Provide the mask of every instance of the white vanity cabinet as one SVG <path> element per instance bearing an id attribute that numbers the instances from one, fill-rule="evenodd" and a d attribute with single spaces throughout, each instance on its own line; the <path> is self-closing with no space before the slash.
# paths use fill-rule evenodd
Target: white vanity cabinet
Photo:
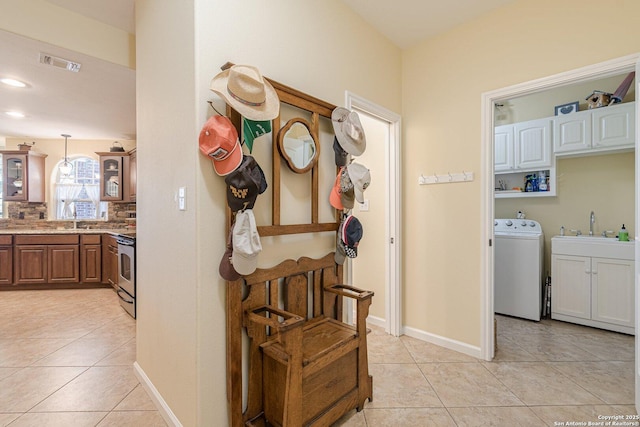
<path id="1" fill-rule="evenodd" d="M 578 236 L 552 237 L 552 318 L 558 320 L 591 326 L 634 335 L 634 242 L 620 242 L 612 238 Z"/>
<path id="2" fill-rule="evenodd" d="M 634 116 L 635 112 L 635 102 L 632 102 L 578 112 L 563 116 L 555 116 L 553 127 L 553 145 L 554 153 L 558 155 L 584 155 L 612 151 L 616 151 L 634 148 L 635 124 Z"/>

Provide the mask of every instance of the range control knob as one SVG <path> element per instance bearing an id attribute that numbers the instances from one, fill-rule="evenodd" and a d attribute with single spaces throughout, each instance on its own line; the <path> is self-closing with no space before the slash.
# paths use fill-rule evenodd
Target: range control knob
<path id="1" fill-rule="evenodd" d="M 522 221 L 521 224 L 521 226 L 525 227 L 527 223 L 525 222 L 527 221 Z"/>
<path id="2" fill-rule="evenodd" d="M 497 226 L 498 225 L 498 221 L 496 220 L 494 220 L 494 226 Z"/>
<path id="3" fill-rule="evenodd" d="M 510 226 L 514 225 L 513 224 L 511 220 L 507 220 L 505 224 L 510 227 Z"/>
<path id="4" fill-rule="evenodd" d="M 529 223 L 530 228 L 531 227 L 535 227 L 535 222 L 531 221 Z"/>

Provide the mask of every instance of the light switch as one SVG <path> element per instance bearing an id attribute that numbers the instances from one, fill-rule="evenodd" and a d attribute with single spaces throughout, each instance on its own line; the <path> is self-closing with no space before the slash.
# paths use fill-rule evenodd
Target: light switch
<path id="1" fill-rule="evenodd" d="M 181 186 L 178 190 L 178 209 L 182 211 L 186 210 L 186 188 Z"/>
<path id="2" fill-rule="evenodd" d="M 365 198 L 363 203 L 359 203 L 359 210 L 362 212 L 369 211 L 369 200 Z"/>

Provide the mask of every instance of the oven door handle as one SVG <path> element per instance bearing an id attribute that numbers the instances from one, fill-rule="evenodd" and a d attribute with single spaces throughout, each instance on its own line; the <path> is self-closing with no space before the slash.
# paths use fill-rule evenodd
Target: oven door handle
<path id="1" fill-rule="evenodd" d="M 118 289 L 117 292 L 119 298 L 124 302 L 129 304 L 133 304 L 135 302 L 132 300 L 128 300 L 122 297 L 124 296 L 120 295 L 123 293 L 126 295 L 128 295 L 126 292 L 121 289 Z"/>

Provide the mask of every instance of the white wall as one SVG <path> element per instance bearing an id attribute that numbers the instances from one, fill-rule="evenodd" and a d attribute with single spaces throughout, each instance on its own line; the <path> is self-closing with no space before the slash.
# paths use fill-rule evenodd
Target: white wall
<path id="1" fill-rule="evenodd" d="M 167 0 L 137 0 L 138 159 L 138 210 L 140 315 L 138 319 L 138 363 L 184 426 L 218 426 L 227 425 L 225 359 L 225 289 L 217 270 L 225 240 L 225 196 L 223 180 L 214 174 L 210 161 L 199 154 L 197 140 L 200 129 L 212 111 L 205 101 L 214 100 L 219 111 L 223 105 L 209 89 L 209 83 L 225 62 L 256 65 L 268 77 L 336 105 L 343 105 L 345 90 L 366 94 L 367 98 L 397 112 L 400 106 L 400 51 L 375 32 L 338 0 L 315 3 L 286 0 L 270 1 L 178 2 Z M 285 245 L 274 239 L 260 258 L 261 265 L 271 265 L 301 248 L 307 253 L 324 254 L 333 247 L 332 239 L 310 237 Z M 181 185 L 187 186 L 187 212 L 178 212 L 171 194 Z M 268 198 L 260 196 L 255 213 L 263 221 L 269 208 Z M 265 153 L 259 148 L 253 150 L 258 161 L 266 164 Z M 328 190 L 334 177 L 326 172 L 321 179 Z M 296 198 L 298 184 L 292 184 L 288 201 Z M 324 146 L 322 156 L 331 155 L 331 146 Z"/>

